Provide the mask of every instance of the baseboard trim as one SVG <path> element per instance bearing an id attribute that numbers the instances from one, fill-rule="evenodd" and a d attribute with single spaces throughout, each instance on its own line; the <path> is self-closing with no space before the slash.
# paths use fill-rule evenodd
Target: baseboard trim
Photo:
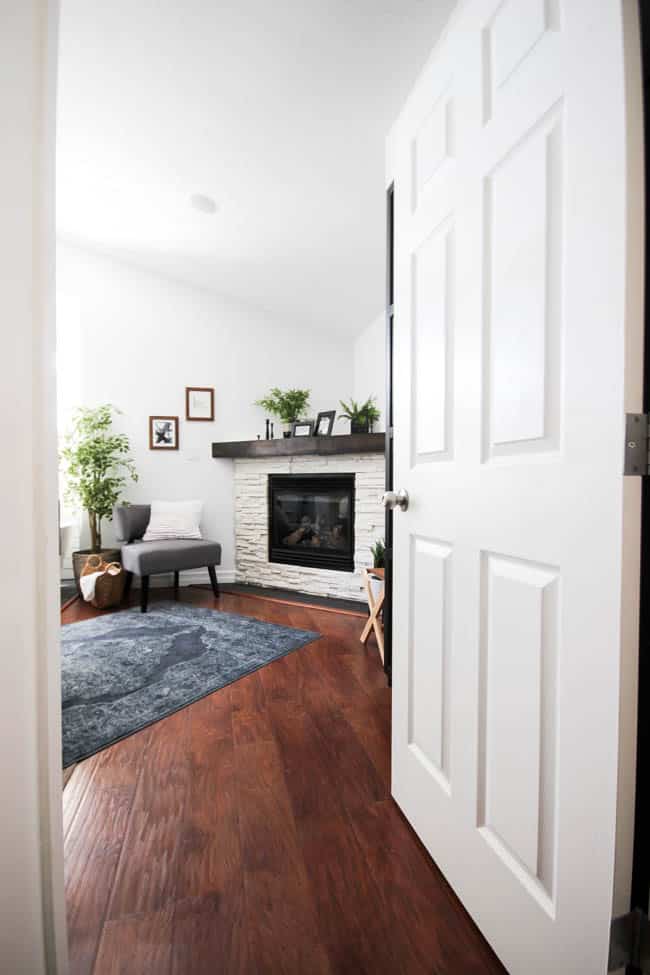
<path id="1" fill-rule="evenodd" d="M 225 595 L 265 600 L 271 602 L 309 609 L 342 614 L 363 618 L 367 618 L 369 612 L 366 604 L 360 601 L 320 596 L 302 592 L 265 587 L 249 586 L 239 583 L 233 583 L 229 584 L 224 581 L 221 592 Z M 197 588 L 208 589 L 207 585 L 201 584 Z"/>
<path id="2" fill-rule="evenodd" d="M 317 603 L 299 602 L 288 597 L 282 598 L 257 594 L 241 592 L 233 592 L 229 594 L 251 599 L 264 600 L 268 602 L 291 606 L 304 609 L 349 616 L 365 619 L 368 614 L 363 612 L 360 604 L 359 610 L 342 609 L 337 607 L 329 607 L 325 605 Z"/>

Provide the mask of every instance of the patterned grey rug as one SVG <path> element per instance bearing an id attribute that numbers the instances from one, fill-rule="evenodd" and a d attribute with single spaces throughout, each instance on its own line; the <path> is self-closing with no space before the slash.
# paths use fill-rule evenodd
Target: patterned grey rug
<path id="1" fill-rule="evenodd" d="M 64 768 L 129 735 L 319 637 L 318 633 L 272 624 L 254 619 L 173 602 L 160 602 L 143 615 L 135 608 L 64 626 L 62 636 L 63 758 Z"/>

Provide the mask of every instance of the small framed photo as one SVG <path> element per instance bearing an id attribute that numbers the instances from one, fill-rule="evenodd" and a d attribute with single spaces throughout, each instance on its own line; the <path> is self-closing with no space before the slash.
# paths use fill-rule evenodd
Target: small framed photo
<path id="1" fill-rule="evenodd" d="M 214 388 L 196 387 L 186 387 L 186 420 L 191 421 L 214 421 Z"/>
<path id="2" fill-rule="evenodd" d="M 292 436 L 297 437 L 308 437 L 313 435 L 314 424 L 313 420 L 298 420 L 293 422 L 292 427 Z"/>
<path id="3" fill-rule="evenodd" d="M 149 447 L 153 450 L 177 450 L 179 446 L 179 420 L 178 416 L 149 416 Z"/>
<path id="4" fill-rule="evenodd" d="M 331 436 L 336 414 L 336 410 L 329 411 L 319 412 L 316 422 L 314 432 L 315 436 Z"/>

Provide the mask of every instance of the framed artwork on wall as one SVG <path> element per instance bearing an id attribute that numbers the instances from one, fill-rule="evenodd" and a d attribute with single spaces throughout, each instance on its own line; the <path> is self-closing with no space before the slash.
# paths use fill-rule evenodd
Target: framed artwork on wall
<path id="1" fill-rule="evenodd" d="M 327 411 L 319 412 L 316 422 L 314 432 L 315 436 L 331 436 L 336 414 L 336 411 L 332 410 L 333 411 Z"/>
<path id="2" fill-rule="evenodd" d="M 178 416 L 149 416 L 149 447 L 153 450 L 177 450 L 179 445 L 179 420 Z"/>
<path id="3" fill-rule="evenodd" d="M 214 388 L 204 387 L 186 387 L 186 420 L 191 421 L 214 421 Z"/>

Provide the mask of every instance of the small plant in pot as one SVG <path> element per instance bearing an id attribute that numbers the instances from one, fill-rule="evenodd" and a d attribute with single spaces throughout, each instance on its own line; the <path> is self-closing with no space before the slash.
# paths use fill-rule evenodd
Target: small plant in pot
<path id="1" fill-rule="evenodd" d="M 120 549 L 102 548 L 102 519 L 112 519 L 113 506 L 120 500 L 123 487 L 129 479 L 136 482 L 138 478 L 133 461 L 129 455 L 130 445 L 127 435 L 112 432 L 113 415 L 120 412 L 108 403 L 94 408 L 80 408 L 75 411 L 71 429 L 66 435 L 61 455 L 62 472 L 65 480 L 65 500 L 72 505 L 87 511 L 91 548 L 72 553 L 73 569 L 78 591 L 80 574 L 89 554 L 100 554 L 106 562 L 120 561 Z"/>
<path id="2" fill-rule="evenodd" d="M 370 548 L 373 559 L 373 568 L 385 568 L 385 543 L 383 539 L 378 539 Z"/>
<path id="3" fill-rule="evenodd" d="M 350 431 L 352 434 L 372 432 L 373 424 L 378 421 L 381 415 L 375 404 L 375 397 L 369 397 L 362 405 L 351 399 L 349 404 L 342 401 L 339 401 L 343 411 L 339 415 L 339 419 L 346 419 L 350 421 Z"/>
<path id="4" fill-rule="evenodd" d="M 370 548 L 373 560 L 373 568 L 378 569 L 385 569 L 385 541 L 379 538 Z M 371 575 L 369 581 L 370 586 L 375 602 L 379 597 L 384 583 L 382 579 Z"/>
<path id="5" fill-rule="evenodd" d="M 277 387 L 273 387 L 266 396 L 255 403 L 280 420 L 285 426 L 284 437 L 290 437 L 292 423 L 302 418 L 309 403 L 310 390 L 292 389 L 284 391 Z"/>

